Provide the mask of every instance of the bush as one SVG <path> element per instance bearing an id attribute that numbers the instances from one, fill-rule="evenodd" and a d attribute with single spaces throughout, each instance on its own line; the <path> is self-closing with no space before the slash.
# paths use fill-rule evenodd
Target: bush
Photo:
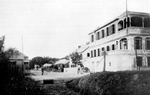
<path id="1" fill-rule="evenodd" d="M 3 95 L 3 94 L 6 95 L 44 95 L 45 91 L 42 89 L 41 88 L 40 84 L 29 78 L 25 77 L 25 73 L 21 74 L 23 73 L 19 72 L 18 68 L 16 66 L 15 69 L 10 68 L 9 65 L 12 65 L 9 63 L 9 59 L 6 57 L 5 53 L 1 52 L 3 53 L 0 53 L 0 76 L 1 74 L 0 83 L 0 88 L 1 86 L 0 94 Z"/>
<path id="2" fill-rule="evenodd" d="M 21 77 L 14 77 L 10 80 L 5 80 L 4 91 L 2 92 L 6 95 L 46 95 L 43 93 L 45 93 L 44 89 L 42 89 L 39 83 L 34 81 L 35 80 L 29 79 L 31 78 Z"/>
<path id="3" fill-rule="evenodd" d="M 66 86 L 69 88 L 79 92 L 84 95 L 150 95 L 149 89 L 148 89 L 150 86 L 150 71 L 125 71 L 123 72 L 109 72 L 97 73 L 90 75 L 86 76 L 66 82 Z"/>

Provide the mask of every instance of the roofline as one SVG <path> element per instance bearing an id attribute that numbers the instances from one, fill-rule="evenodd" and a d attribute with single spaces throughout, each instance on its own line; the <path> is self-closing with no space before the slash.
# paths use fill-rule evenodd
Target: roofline
<path id="1" fill-rule="evenodd" d="M 90 32 L 89 35 L 93 33 L 94 33 L 99 30 L 112 23 L 118 20 L 119 20 L 119 18 L 126 16 L 127 13 L 129 15 L 136 14 L 149 15 L 150 17 L 150 13 L 142 12 L 130 11 L 126 11 L 128 12 L 124 12 L 115 19 L 108 23 L 95 30 L 93 31 L 95 32 Z"/>
<path id="2" fill-rule="evenodd" d="M 95 32 L 99 30 L 112 23 L 120 19 L 118 18 L 117 18 L 112 21 L 106 24 L 99 28 L 94 31 Z"/>

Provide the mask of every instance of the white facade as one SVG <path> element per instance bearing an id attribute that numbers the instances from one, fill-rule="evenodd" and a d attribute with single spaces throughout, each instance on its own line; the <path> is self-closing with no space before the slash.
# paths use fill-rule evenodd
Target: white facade
<path id="1" fill-rule="evenodd" d="M 106 63 L 105 70 L 108 71 L 113 71 L 132 70 L 137 70 L 137 67 L 140 67 L 140 69 L 150 69 L 150 14 L 146 13 L 136 12 L 125 12 L 112 21 L 105 25 L 97 29 L 93 32 L 89 33 L 90 39 L 90 43 L 80 47 L 78 50 L 79 53 L 82 54 L 82 62 L 84 66 L 89 68 L 92 72 L 98 72 L 103 71 L 104 67 L 104 57 L 103 53 L 105 50 L 106 54 Z"/>

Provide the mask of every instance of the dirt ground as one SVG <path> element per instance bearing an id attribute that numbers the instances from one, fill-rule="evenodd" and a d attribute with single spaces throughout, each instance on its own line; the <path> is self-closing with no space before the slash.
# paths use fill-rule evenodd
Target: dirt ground
<path id="1" fill-rule="evenodd" d="M 41 74 L 41 70 L 30 70 L 30 78 L 34 79 L 36 81 L 42 81 L 43 83 L 43 80 L 50 80 L 52 79 L 56 82 L 52 84 L 45 84 L 41 83 L 42 90 L 43 88 L 46 94 L 47 95 L 81 95 L 77 92 L 75 92 L 72 90 L 67 88 L 65 82 L 66 81 L 70 79 L 81 77 L 87 75 L 88 75 L 88 73 L 82 74 L 65 73 L 53 72 L 46 72 L 45 70 L 44 75 Z"/>
<path id="2" fill-rule="evenodd" d="M 35 80 L 38 81 L 48 79 L 52 79 L 56 80 L 59 79 L 63 79 L 76 78 L 84 76 L 89 74 L 90 73 L 78 74 L 70 73 L 56 72 L 48 72 L 44 71 L 44 75 L 41 74 L 41 70 L 30 70 L 31 76 L 30 77 Z"/>

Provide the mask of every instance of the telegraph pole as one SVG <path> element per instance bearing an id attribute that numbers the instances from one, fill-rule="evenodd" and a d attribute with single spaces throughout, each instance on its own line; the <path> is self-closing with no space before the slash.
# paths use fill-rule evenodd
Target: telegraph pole
<path id="1" fill-rule="evenodd" d="M 103 53 L 104 59 L 103 72 L 107 71 L 106 70 L 106 51 L 104 49 Z"/>
<path id="2" fill-rule="evenodd" d="M 24 60 L 23 47 L 23 34 L 22 36 L 22 74 L 24 74 Z"/>

